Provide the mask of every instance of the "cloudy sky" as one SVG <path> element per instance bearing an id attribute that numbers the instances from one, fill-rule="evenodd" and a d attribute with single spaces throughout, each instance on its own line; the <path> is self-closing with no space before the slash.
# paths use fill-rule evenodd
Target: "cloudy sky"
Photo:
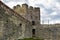
<path id="1" fill-rule="evenodd" d="M 60 23 L 60 0 L 2 0 L 3 2 L 11 8 L 16 5 L 18 4 L 22 5 L 20 4 L 26 3 L 30 6 L 36 7 L 40 7 L 41 15 L 41 23 L 48 24 L 48 19 L 50 24 Z"/>

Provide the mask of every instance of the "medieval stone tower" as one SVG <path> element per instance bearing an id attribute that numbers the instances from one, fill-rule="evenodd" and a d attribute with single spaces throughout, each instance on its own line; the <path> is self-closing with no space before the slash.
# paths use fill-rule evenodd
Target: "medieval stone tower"
<path id="1" fill-rule="evenodd" d="M 14 11 L 15 11 L 21 15 L 28 20 L 36 25 L 36 24 L 40 24 L 40 8 L 39 7 L 35 7 L 29 6 L 26 4 L 22 4 L 22 6 L 18 5 L 13 7 Z"/>
<path id="2" fill-rule="evenodd" d="M 15 11 L 19 14 L 21 15 L 32 23 L 32 34 L 31 34 L 34 38 L 35 36 L 38 37 L 39 36 L 39 32 L 40 24 L 40 8 L 39 7 L 35 7 L 29 6 L 26 4 L 22 4 L 22 6 L 18 5 L 13 7 L 14 11 Z"/>

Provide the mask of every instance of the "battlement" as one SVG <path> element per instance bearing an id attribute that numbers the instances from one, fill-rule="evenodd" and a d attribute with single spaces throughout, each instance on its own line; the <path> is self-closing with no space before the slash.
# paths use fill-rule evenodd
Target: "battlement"
<path id="1" fill-rule="evenodd" d="M 35 7 L 34 9 L 41 9 L 39 7 Z"/>
<path id="2" fill-rule="evenodd" d="M 19 5 L 17 5 L 17 7 L 22 7 Z"/>
<path id="3" fill-rule="evenodd" d="M 33 9 L 37 11 L 38 9 L 40 12 L 40 8 L 39 7 L 35 7 L 29 6 L 25 3 L 26 4 L 22 4 L 22 6 L 19 5 L 19 4 L 13 7 L 13 9 L 19 8 L 20 6 L 22 8 Z"/>
<path id="4" fill-rule="evenodd" d="M 20 4 L 17 5 L 13 7 L 14 10 L 22 6 L 18 5 Z"/>
<path id="5" fill-rule="evenodd" d="M 28 8 L 28 5 L 26 3 L 24 4 L 21 5 L 23 6 L 19 5 L 19 4 L 13 7 L 14 11 L 16 8 Z"/>
<path id="6" fill-rule="evenodd" d="M 38 7 L 34 7 L 34 11 L 40 11 L 40 8 Z"/>
<path id="7" fill-rule="evenodd" d="M 28 5 L 26 3 L 21 5 L 23 6 L 21 7 L 27 7 L 28 9 Z"/>
<path id="8" fill-rule="evenodd" d="M 33 10 L 33 7 L 31 6 L 28 8 L 31 10 Z"/>

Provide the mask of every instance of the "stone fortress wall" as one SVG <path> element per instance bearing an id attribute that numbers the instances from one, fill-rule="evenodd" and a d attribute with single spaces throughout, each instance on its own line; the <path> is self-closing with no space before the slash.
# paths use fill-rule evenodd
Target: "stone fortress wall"
<path id="1" fill-rule="evenodd" d="M 60 40 L 60 24 L 59 25 L 57 24 L 57 25 L 55 25 L 53 24 L 53 25 L 44 25 L 44 24 L 42 25 L 42 24 L 40 24 L 40 8 L 39 7 L 32 7 L 32 6 L 28 6 L 27 4 L 22 4 L 22 6 L 18 5 L 17 6 L 14 6 L 13 10 L 7 6 L 4 3 L 0 1 L 0 40 L 17 40 L 22 38 L 31 38 L 31 37 L 43 38 L 44 40 Z M 35 30 L 35 34 L 33 34 L 32 30 Z M 15 10 L 13 11 L 13 10 Z M 16 11 L 16 12 L 15 12 Z"/>
<path id="2" fill-rule="evenodd" d="M 20 15 L 18 14 L 10 8 L 4 4 L 4 3 L 0 1 L 0 40 L 19 40 L 17 39 L 26 38 L 24 37 L 29 38 L 33 36 L 29 34 L 31 34 L 32 27 L 31 23 Z"/>

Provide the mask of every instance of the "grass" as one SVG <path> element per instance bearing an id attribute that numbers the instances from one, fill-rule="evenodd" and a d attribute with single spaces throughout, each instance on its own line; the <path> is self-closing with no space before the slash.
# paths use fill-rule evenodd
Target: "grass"
<path id="1" fill-rule="evenodd" d="M 43 39 L 39 39 L 35 38 L 37 39 L 29 38 L 25 38 L 23 39 L 17 39 L 20 40 L 45 40 Z"/>

